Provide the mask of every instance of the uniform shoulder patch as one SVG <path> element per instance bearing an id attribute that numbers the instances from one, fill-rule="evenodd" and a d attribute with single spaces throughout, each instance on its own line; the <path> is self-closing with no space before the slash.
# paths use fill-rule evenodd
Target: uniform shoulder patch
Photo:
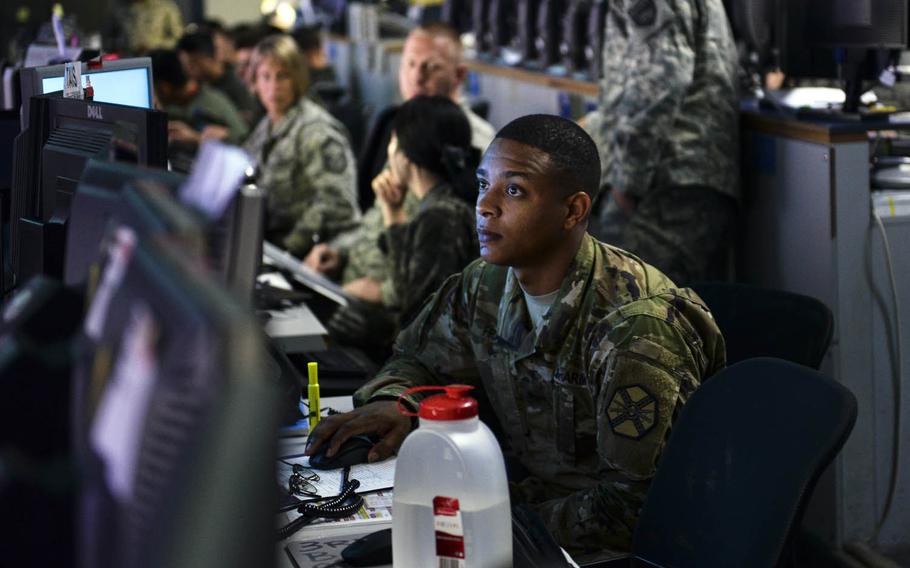
<path id="1" fill-rule="evenodd" d="M 645 388 L 639 385 L 633 385 L 616 391 L 608 404 L 607 413 L 611 429 L 616 435 L 635 440 L 639 440 L 652 430 L 658 420 L 658 403 L 656 398 Z"/>
<path id="2" fill-rule="evenodd" d="M 341 142 L 333 138 L 329 138 L 322 143 L 320 150 L 322 160 L 324 168 L 329 172 L 339 174 L 344 172 L 347 166 L 347 158 L 345 149 Z"/>
<path id="3" fill-rule="evenodd" d="M 644 27 L 651 26 L 655 23 L 657 15 L 657 9 L 654 0 L 634 0 L 629 10 L 629 15 L 636 25 L 640 27 Z"/>

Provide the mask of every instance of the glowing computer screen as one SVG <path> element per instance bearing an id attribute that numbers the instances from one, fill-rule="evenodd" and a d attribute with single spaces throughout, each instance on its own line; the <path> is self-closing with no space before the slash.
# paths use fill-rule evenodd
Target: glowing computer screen
<path id="1" fill-rule="evenodd" d="M 86 84 L 86 77 L 90 77 L 94 92 L 94 101 L 119 104 L 144 108 L 151 108 L 150 91 L 150 78 L 147 68 L 135 68 L 131 69 L 120 69 L 105 71 L 82 72 L 83 88 Z M 42 78 L 42 93 L 49 93 L 63 90 L 63 76 Z"/>

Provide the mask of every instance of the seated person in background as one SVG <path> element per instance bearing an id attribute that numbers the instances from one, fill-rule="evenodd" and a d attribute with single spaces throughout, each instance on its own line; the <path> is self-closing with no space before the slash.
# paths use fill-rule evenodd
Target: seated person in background
<path id="1" fill-rule="evenodd" d="M 473 212 L 463 196 L 474 191 L 473 170 L 477 163 L 476 152 L 471 146 L 471 127 L 459 106 L 446 97 L 417 96 L 402 105 L 395 118 L 388 150 L 389 168 L 376 178 L 374 186 L 385 229 L 380 238 L 380 248 L 384 251 L 389 278 L 383 283 L 367 278 L 353 281 L 345 286 L 346 291 L 370 302 L 383 303 L 380 285 L 391 286 L 392 292 L 384 296 L 397 299 L 397 305 L 385 305 L 398 313 L 400 321 L 409 321 L 424 301 L 451 275 L 459 272 L 479 254 Z M 405 218 L 403 200 L 410 193 L 419 203 L 415 216 L 410 221 Z"/>
<path id="2" fill-rule="evenodd" d="M 177 44 L 177 52 L 184 70 L 188 77 L 198 82 L 207 84 L 227 96 L 238 110 L 248 125 L 252 123 L 255 106 L 253 97 L 243 82 L 238 79 L 229 66 L 215 57 L 215 46 L 212 32 L 202 28 L 197 28 L 195 32 L 188 33 L 181 37 Z"/>
<path id="3" fill-rule="evenodd" d="M 399 89 L 403 102 L 417 95 L 446 96 L 461 105 L 471 125 L 473 146 L 483 152 L 495 136 L 495 128 L 473 112 L 461 94 L 461 86 L 467 74 L 467 68 L 463 61 L 463 47 L 457 31 L 444 23 L 434 23 L 417 27 L 408 35 L 403 48 L 399 72 Z M 382 111 L 375 120 L 373 128 L 369 134 L 358 167 L 358 182 L 361 195 L 368 194 L 372 181 L 385 167 L 384 149 L 387 145 L 391 134 L 391 124 L 398 107 L 392 106 Z"/>
<path id="4" fill-rule="evenodd" d="M 460 88 L 467 71 L 462 59 L 462 46 L 457 32 L 448 26 L 438 23 L 416 28 L 410 33 L 404 45 L 399 73 L 399 87 L 403 99 L 407 101 L 418 95 L 445 96 L 459 104 L 467 117 L 471 128 L 471 144 L 481 153 L 492 140 L 495 132 L 492 126 L 470 110 L 461 97 Z M 317 245 L 305 262 L 310 267 L 327 275 L 339 277 L 343 284 L 366 277 L 383 283 L 387 278 L 386 265 L 378 245 L 379 234 L 383 231 L 382 214 L 375 204 L 365 214 L 361 228 L 351 236 L 332 247 L 325 245 Z M 358 182 L 361 198 L 365 190 L 373 195 L 372 180 L 384 170 L 386 162 L 386 149 L 390 140 L 393 120 L 398 106 L 386 110 L 377 120 L 361 155 L 362 159 L 371 149 L 376 159 L 358 164 Z M 404 202 L 405 219 L 411 218 L 417 208 L 417 201 L 407 195 Z M 387 305 L 397 305 L 397 299 L 385 295 L 382 302 Z M 385 285 L 382 290 L 389 293 L 392 287 Z"/>
<path id="5" fill-rule="evenodd" d="M 174 50 L 156 50 L 148 54 L 152 61 L 155 93 L 158 104 L 169 116 L 169 156 L 175 169 L 183 171 L 195 154 L 200 142 L 205 139 L 218 139 L 234 144 L 242 143 L 248 132 L 248 127 L 235 107 L 226 96 L 202 83 L 186 76 Z"/>
<path id="6" fill-rule="evenodd" d="M 215 58 L 226 66 L 227 71 L 233 73 L 236 56 L 235 46 L 233 37 L 230 31 L 226 29 L 222 22 L 216 19 L 208 19 L 203 22 L 203 27 L 211 32 L 215 50 Z"/>
<path id="7" fill-rule="evenodd" d="M 597 241 L 586 232 L 592 201 L 600 186 L 599 152 L 590 137 L 575 123 L 552 115 L 531 115 L 513 121 L 500 131 L 476 170 L 479 187 L 476 216 L 481 258 L 447 280 L 395 342 L 395 353 L 375 378 L 354 394 L 354 411 L 322 419 L 309 438 L 308 456 L 327 443 L 329 458 L 349 436 L 372 432 L 380 437 L 368 457 L 373 462 L 393 454 L 413 427 L 411 419 L 398 413 L 395 400 L 411 385 L 473 384 L 498 420 L 505 457 L 526 472 L 521 480 L 511 472 L 512 503 L 526 502 L 539 513 L 559 544 L 576 557 L 604 556 L 609 551 L 628 551 L 637 518 L 675 417 L 698 385 L 725 365 L 725 348 L 722 336 L 705 304 L 690 290 L 678 288 L 660 272 L 629 253 Z M 416 407 L 420 395 L 406 398 L 407 405 Z"/>
<path id="8" fill-rule="evenodd" d="M 254 100 L 254 108 L 251 125 L 258 124 L 265 115 L 265 110 L 255 93 L 254 79 L 250 63 L 256 46 L 259 42 L 270 34 L 267 28 L 259 25 L 240 24 L 232 30 L 234 41 L 234 72 L 238 79 L 244 84 Z"/>
<path id="9" fill-rule="evenodd" d="M 317 26 L 301 26 L 290 34 L 297 44 L 306 62 L 308 69 L 311 88 L 323 84 L 336 84 L 337 80 L 334 69 L 329 61 L 322 42 L 321 31 Z"/>
<path id="10" fill-rule="evenodd" d="M 294 41 L 288 36 L 272 35 L 259 42 L 253 57 L 256 93 L 268 113 L 256 127 L 244 146 L 258 162 L 258 185 L 268 193 L 266 239 L 302 258 L 316 242 L 329 242 L 340 235 L 357 227 L 360 217 L 355 194 L 355 165 L 348 138 L 343 126 L 321 107 L 304 96 L 308 85 L 305 65 Z"/>

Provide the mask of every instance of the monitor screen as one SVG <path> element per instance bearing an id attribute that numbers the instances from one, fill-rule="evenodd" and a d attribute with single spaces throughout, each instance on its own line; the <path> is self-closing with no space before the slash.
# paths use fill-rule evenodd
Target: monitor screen
<path id="1" fill-rule="evenodd" d="M 82 76 L 83 88 L 86 84 L 86 78 L 90 77 L 94 92 L 94 101 L 107 103 L 111 103 L 143 108 L 151 108 L 149 71 L 145 68 L 134 68 L 104 71 L 83 72 Z M 42 79 L 42 94 L 63 90 L 63 75 L 52 77 L 46 77 Z"/>
<path id="2" fill-rule="evenodd" d="M 276 390 L 262 378 L 261 349 L 256 324 L 237 303 L 202 273 L 197 264 L 173 248 L 130 237 L 128 230 L 119 233 L 86 316 L 85 333 L 94 349 L 74 381 L 76 392 L 90 395 L 76 402 L 89 413 L 76 415 L 77 453 L 85 476 L 79 505 L 77 547 L 80 565 L 102 568 L 117 566 L 151 567 L 156 566 L 232 567 L 273 565 L 274 443 L 276 432 Z M 109 361 L 99 373 L 99 360 Z"/>
<path id="3" fill-rule="evenodd" d="M 817 45 L 833 47 L 879 49 L 905 49 L 908 43 L 908 13 L 907 0 L 818 0 L 812 0 L 808 20 L 811 27 L 806 29 L 807 36 Z"/>

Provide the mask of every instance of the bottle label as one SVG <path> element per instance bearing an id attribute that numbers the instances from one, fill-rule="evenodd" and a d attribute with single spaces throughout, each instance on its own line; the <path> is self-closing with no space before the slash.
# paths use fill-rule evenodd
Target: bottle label
<path id="1" fill-rule="evenodd" d="M 464 532 L 461 513 L 458 499 L 444 496 L 436 496 L 433 500 L 434 522 L 437 563 L 437 568 L 464 568 L 465 564 L 464 560 L 465 555 Z"/>

